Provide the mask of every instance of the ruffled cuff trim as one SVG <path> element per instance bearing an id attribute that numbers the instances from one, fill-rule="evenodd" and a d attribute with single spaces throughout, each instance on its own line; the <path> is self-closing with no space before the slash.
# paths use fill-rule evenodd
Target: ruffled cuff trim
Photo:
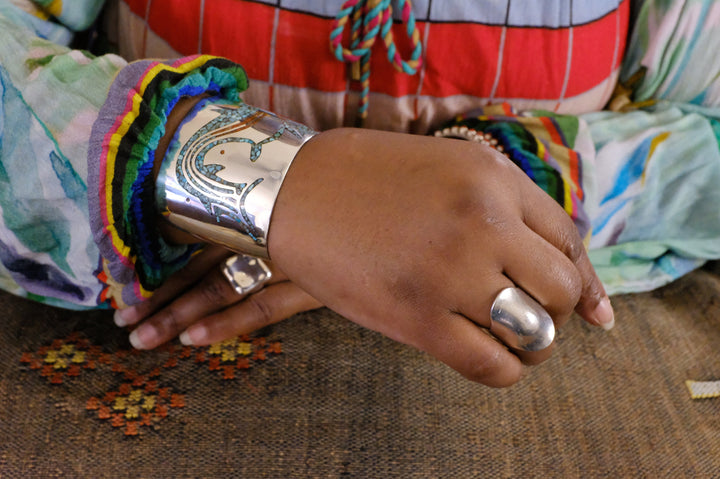
<path id="1" fill-rule="evenodd" d="M 239 103 L 239 93 L 247 88 L 247 77 L 240 66 L 227 60 L 209 56 L 193 56 L 171 62 L 141 61 L 130 64 L 119 73 L 93 127 L 89 146 L 88 199 L 92 231 L 102 257 L 102 270 L 98 276 L 107 286 L 99 299 L 118 307 L 135 304 L 148 297 L 171 274 L 185 265 L 195 247 L 169 245 L 162 238 L 157 228 L 153 176 L 154 152 L 165 131 L 166 119 L 180 97 L 210 93 L 212 97 Z"/>

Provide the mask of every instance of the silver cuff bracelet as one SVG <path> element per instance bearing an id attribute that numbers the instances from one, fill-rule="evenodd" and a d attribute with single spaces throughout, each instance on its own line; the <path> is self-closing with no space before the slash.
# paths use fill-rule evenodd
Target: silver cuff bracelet
<path id="1" fill-rule="evenodd" d="M 186 118 L 177 131 L 166 153 L 156 183 L 156 202 L 161 214 L 172 224 L 204 241 L 221 245 L 231 250 L 268 259 L 267 240 L 272 211 L 285 175 L 297 152 L 316 132 L 305 126 L 244 104 L 200 103 Z"/>

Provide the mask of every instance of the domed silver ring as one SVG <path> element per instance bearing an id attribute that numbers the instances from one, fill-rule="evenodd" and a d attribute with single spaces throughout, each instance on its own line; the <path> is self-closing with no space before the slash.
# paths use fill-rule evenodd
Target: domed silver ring
<path id="1" fill-rule="evenodd" d="M 491 308 L 491 325 L 490 332 L 498 339 L 511 348 L 523 351 L 534 352 L 543 350 L 551 345 L 555 336 L 555 328 L 551 317 L 539 303 L 521 289 L 514 287 L 510 287 L 502 290 L 495 299 Z"/>

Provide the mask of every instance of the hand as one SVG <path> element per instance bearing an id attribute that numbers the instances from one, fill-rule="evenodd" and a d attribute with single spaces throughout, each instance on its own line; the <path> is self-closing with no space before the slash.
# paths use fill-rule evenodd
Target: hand
<path id="1" fill-rule="evenodd" d="M 174 275 L 146 301 L 127 309 L 116 311 L 115 321 L 120 327 L 141 323 L 130 335 L 131 344 L 138 349 L 151 349 L 173 339 L 179 335 L 182 343 L 200 346 L 210 344 L 251 332 L 289 317 L 300 312 L 321 307 L 320 303 L 288 280 L 284 274 L 270 264 L 274 276 L 262 289 L 245 297 L 240 296 L 231 286 L 220 270 L 220 264 L 233 253 L 216 246 L 208 246 L 192 260 L 185 268 Z"/>
<path id="2" fill-rule="evenodd" d="M 536 299 L 551 315 L 557 327 L 567 321 L 574 310 L 593 325 L 612 325 L 613 315 L 609 300 L 589 261 L 579 235 L 567 214 L 508 159 L 490 148 L 466 141 L 431 138 L 367 130 L 339 129 L 319 134 L 301 149 L 287 175 L 277 201 L 270 228 L 269 251 L 275 263 L 295 285 L 350 320 L 432 354 L 468 378 L 492 386 L 508 386 L 521 378 L 522 360 L 489 335 L 491 303 L 501 289 L 517 285 Z"/>
<path id="3" fill-rule="evenodd" d="M 230 285 L 221 272 L 220 264 L 233 253 L 216 246 L 208 246 L 191 260 L 186 267 L 167 280 L 148 300 L 126 309 L 115 311 L 115 323 L 122 327 L 141 323 L 130 335 L 131 344 L 138 349 L 151 349 L 173 339 L 179 335 L 181 342 L 198 346 L 210 344 L 254 331 L 270 324 L 278 322 L 297 313 L 321 307 L 320 303 L 289 281 L 282 272 L 269 264 L 274 276 L 261 290 L 246 297 L 240 296 Z M 197 103 L 209 94 L 180 98 L 168 118 L 165 135 L 160 139 L 155 155 L 154 173 L 156 177 L 169 143 L 182 120 Z M 198 239 L 168 224 L 159 214 L 158 225 L 165 239 L 176 244 L 196 243 Z"/>

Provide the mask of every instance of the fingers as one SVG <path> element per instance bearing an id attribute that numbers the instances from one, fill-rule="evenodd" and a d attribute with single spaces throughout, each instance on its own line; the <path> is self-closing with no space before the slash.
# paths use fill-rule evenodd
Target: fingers
<path id="1" fill-rule="evenodd" d="M 182 344 L 199 346 L 212 344 L 225 339 L 252 332 L 285 319 L 298 313 L 322 307 L 320 302 L 292 283 L 287 281 L 269 286 L 249 296 L 244 300 L 230 307 L 204 318 L 193 324 L 179 336 Z"/>
<path id="2" fill-rule="evenodd" d="M 538 188 L 530 188 L 524 206 L 524 219 L 527 226 L 541 236 L 566 256 L 573 264 L 580 276 L 581 288 L 580 296 L 575 311 L 589 323 L 608 329 L 612 328 L 614 324 L 614 315 L 610 301 L 601 282 L 597 276 L 591 263 L 581 239 L 570 217 L 547 195 Z"/>
<path id="3" fill-rule="evenodd" d="M 522 224 L 517 235 L 507 243 L 507 254 L 503 261 L 505 273 L 514 284 L 535 299 L 550 316 L 556 328 L 560 327 L 570 318 L 580 295 L 581 287 L 580 276 L 573 264 L 563 253 Z M 513 350 L 525 365 L 536 365 L 546 360 L 551 356 L 554 345 L 554 341 L 550 347 L 537 351 L 529 352 Z"/>
<path id="4" fill-rule="evenodd" d="M 174 277 L 157 292 L 162 294 L 159 300 L 155 298 L 132 309 L 137 321 L 144 320 L 130 335 L 131 344 L 138 349 L 152 349 L 180 335 L 185 344 L 202 345 L 224 340 L 244 333 L 248 333 L 291 316 L 296 313 L 320 307 L 320 303 L 296 286 L 286 281 L 281 273 L 274 274 L 264 289 L 245 297 L 237 293 L 222 273 L 217 263 L 227 254 L 218 252 L 208 252 L 183 271 L 188 277 Z M 186 289 L 191 277 L 195 282 L 193 287 Z M 208 273 L 198 281 L 197 277 L 208 270 Z M 166 296 L 173 300 L 167 305 Z"/>
<path id="5" fill-rule="evenodd" d="M 580 297 L 582 286 L 580 274 L 572 261 L 559 250 L 536 233 L 525 226 L 521 225 L 517 234 L 506 243 L 507 247 L 503 259 L 504 271 L 513 283 L 534 298 L 550 315 L 557 327 L 562 326 L 570 317 Z"/>
<path id="6" fill-rule="evenodd" d="M 542 287 L 533 289 L 538 289 L 542 294 L 530 292 L 525 286 L 516 283 L 499 271 L 492 275 L 483 277 L 471 271 L 468 276 L 475 279 L 468 282 L 466 276 L 465 281 L 456 283 L 453 289 L 456 291 L 455 302 L 458 305 L 456 311 L 476 325 L 480 326 L 481 330 L 490 334 L 491 322 L 491 312 L 494 300 L 502 290 L 509 287 L 519 286 L 537 300 L 536 296 L 551 297 L 555 295 L 554 290 L 558 290 L 558 296 L 563 297 L 559 292 L 562 288 L 555 286 L 550 286 L 550 292 L 546 292 L 550 282 L 536 281 Z M 522 364 L 531 365 L 536 365 L 546 360 L 551 356 L 554 343 L 539 351 L 528 352 L 517 349 L 507 348 L 505 344 L 498 340 L 500 345 L 518 358 Z M 549 307 L 538 300 L 546 310 L 572 310 L 574 303 L 570 303 L 563 299 L 559 305 Z M 555 316 L 548 311 L 555 321 Z"/>
<path id="7" fill-rule="evenodd" d="M 219 268 L 216 267 L 192 288 L 179 296 L 173 301 L 143 321 L 130 335 L 130 340 L 133 346 L 138 349 L 151 349 L 173 339 L 199 318 L 203 317 L 240 300 L 241 296 L 235 291 L 223 275 Z"/>
<path id="8" fill-rule="evenodd" d="M 178 296 L 204 276 L 232 253 L 223 248 L 215 246 L 208 246 L 196 255 L 184 268 L 173 275 L 159 288 L 155 292 L 149 299 L 131 307 L 116 311 L 114 319 L 116 324 L 120 327 L 132 325 L 148 317 Z"/>
<path id="9" fill-rule="evenodd" d="M 493 387 L 506 387 L 518 382 L 522 375 L 522 364 L 519 358 L 483 329 L 461 315 L 448 312 L 446 317 L 429 323 L 425 329 L 420 343 L 416 346 L 434 356 L 463 375 L 467 379 Z"/>

